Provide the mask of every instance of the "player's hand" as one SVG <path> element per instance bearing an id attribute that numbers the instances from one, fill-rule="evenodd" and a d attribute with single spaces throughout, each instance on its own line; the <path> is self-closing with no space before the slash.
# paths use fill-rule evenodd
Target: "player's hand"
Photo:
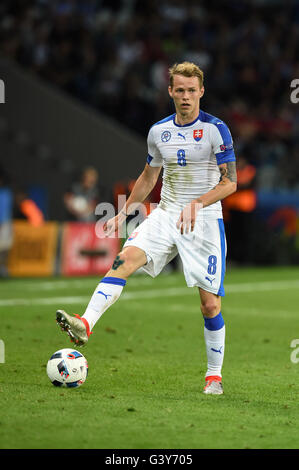
<path id="1" fill-rule="evenodd" d="M 182 234 L 186 234 L 193 231 L 195 225 L 197 214 L 200 209 L 202 209 L 203 205 L 202 203 L 197 201 L 198 200 L 193 200 L 183 209 L 178 220 L 176 224 L 177 229 L 180 230 L 181 235 Z"/>
<path id="2" fill-rule="evenodd" d="M 113 234 L 121 228 L 127 217 L 120 212 L 118 215 L 110 219 L 104 223 L 103 228 L 103 232 L 104 230 L 105 237 L 109 237 L 112 233 Z"/>

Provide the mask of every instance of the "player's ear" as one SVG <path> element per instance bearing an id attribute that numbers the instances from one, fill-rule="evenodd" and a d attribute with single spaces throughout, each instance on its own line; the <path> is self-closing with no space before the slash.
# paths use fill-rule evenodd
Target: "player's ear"
<path id="1" fill-rule="evenodd" d="M 203 85 L 200 91 L 200 98 L 203 96 L 205 91 L 204 87 Z"/>
<path id="2" fill-rule="evenodd" d="M 173 97 L 172 92 L 172 88 L 169 84 L 168 88 L 168 92 L 171 98 Z"/>

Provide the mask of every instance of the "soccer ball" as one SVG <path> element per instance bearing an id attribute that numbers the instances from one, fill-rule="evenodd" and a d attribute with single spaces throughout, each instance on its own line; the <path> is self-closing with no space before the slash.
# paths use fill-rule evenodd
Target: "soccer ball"
<path id="1" fill-rule="evenodd" d="M 75 388 L 81 386 L 86 380 L 88 372 L 88 364 L 86 358 L 79 352 L 73 349 L 67 348 L 56 351 L 52 356 L 51 356 L 47 364 L 47 375 L 54 386 L 62 387 Z"/>

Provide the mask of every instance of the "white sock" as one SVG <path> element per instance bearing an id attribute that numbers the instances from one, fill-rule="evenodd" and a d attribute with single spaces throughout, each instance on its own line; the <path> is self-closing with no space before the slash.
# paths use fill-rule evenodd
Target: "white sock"
<path id="1" fill-rule="evenodd" d="M 86 319 L 88 323 L 91 330 L 104 312 L 119 298 L 126 283 L 126 280 L 120 278 L 110 277 L 104 277 L 100 283 L 99 283 L 94 292 L 82 318 Z"/>
<path id="2" fill-rule="evenodd" d="M 222 377 L 221 373 L 223 362 L 224 357 L 225 341 L 225 327 L 221 312 L 215 317 L 210 319 L 208 318 L 204 318 L 205 322 L 204 332 L 204 336 L 206 345 L 207 361 L 207 368 L 206 377 L 211 376 L 218 376 Z"/>

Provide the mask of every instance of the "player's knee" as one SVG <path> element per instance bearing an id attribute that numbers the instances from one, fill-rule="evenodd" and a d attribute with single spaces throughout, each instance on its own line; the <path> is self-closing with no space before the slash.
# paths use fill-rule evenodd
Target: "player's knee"
<path id="1" fill-rule="evenodd" d="M 213 317 L 219 313 L 219 305 L 216 299 L 212 298 L 208 298 L 210 299 L 204 300 L 201 304 L 201 311 L 204 316 L 209 317 Z"/>

